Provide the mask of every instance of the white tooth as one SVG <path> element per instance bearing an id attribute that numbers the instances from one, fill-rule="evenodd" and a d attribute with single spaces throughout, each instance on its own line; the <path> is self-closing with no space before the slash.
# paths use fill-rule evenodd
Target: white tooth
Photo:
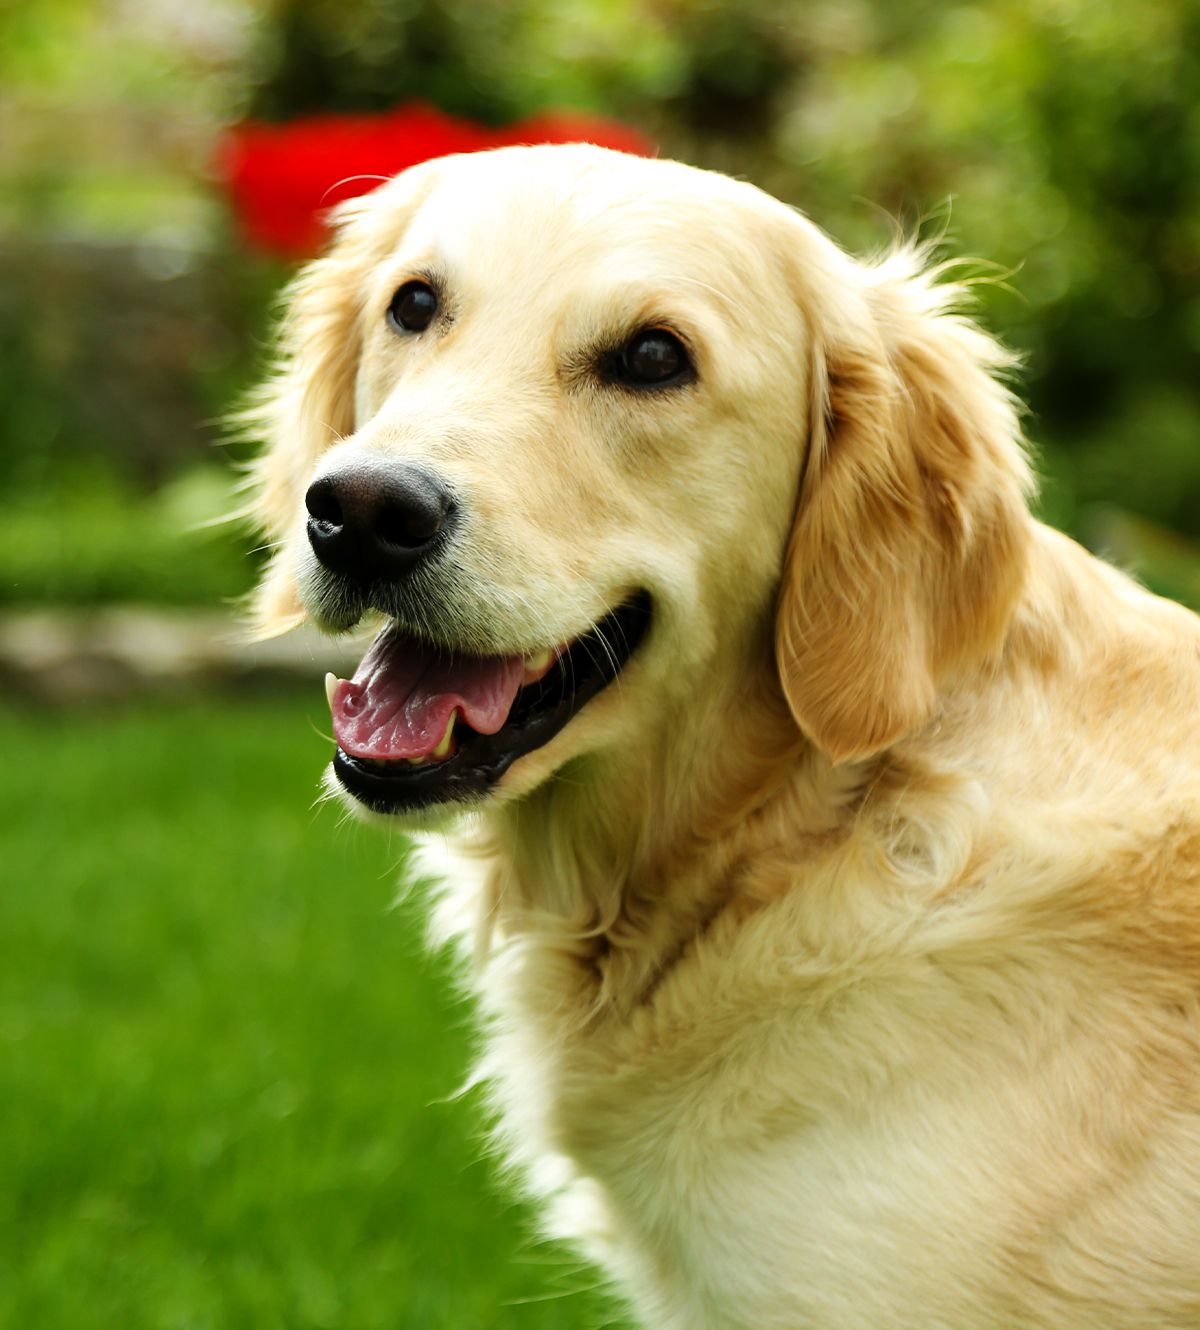
<path id="1" fill-rule="evenodd" d="M 523 663 L 526 670 L 530 672 L 535 672 L 547 669 L 553 658 L 553 650 L 548 648 L 536 655 L 525 658 Z"/>
<path id="2" fill-rule="evenodd" d="M 325 690 L 328 703 L 331 709 L 333 708 L 334 699 L 334 695 L 337 685 L 340 681 L 336 675 L 331 672 L 327 672 L 325 676 Z"/>
<path id="3" fill-rule="evenodd" d="M 436 759 L 444 758 L 449 753 L 452 741 L 452 736 L 455 723 L 459 713 L 455 708 L 450 714 L 444 734 L 430 756 Z"/>

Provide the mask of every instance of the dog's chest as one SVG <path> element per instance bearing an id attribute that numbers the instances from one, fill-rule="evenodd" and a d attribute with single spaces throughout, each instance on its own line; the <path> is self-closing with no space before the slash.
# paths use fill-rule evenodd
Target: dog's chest
<path id="1" fill-rule="evenodd" d="M 515 1124 L 527 1159 L 552 1153 L 569 1159 L 577 1183 L 561 1213 L 564 1235 L 577 1238 L 631 1290 L 644 1321 L 658 1330 L 769 1330 L 773 1325 L 835 1330 L 934 1324 L 906 1320 L 912 1308 L 939 1304 L 945 1252 L 956 1247 L 960 1289 L 973 1261 L 986 1259 L 987 1229 L 1000 1215 L 970 1218 L 971 1129 L 950 1095 L 915 1095 L 896 1059 L 873 1055 L 879 1038 L 862 1031 L 859 1059 L 837 1051 L 858 1027 L 849 1011 L 833 1027 L 801 999 L 762 1006 L 719 993 L 698 994 L 695 1008 L 658 1021 L 654 1012 L 619 1030 L 541 1040 L 543 1075 L 537 1077 L 501 1051 L 513 1097 L 538 1093 L 542 1104 Z"/>

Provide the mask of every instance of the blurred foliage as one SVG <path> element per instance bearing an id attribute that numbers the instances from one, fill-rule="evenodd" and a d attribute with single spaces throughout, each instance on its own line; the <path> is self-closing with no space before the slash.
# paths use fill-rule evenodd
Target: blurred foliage
<path id="1" fill-rule="evenodd" d="M 218 521 L 231 505 L 229 471 L 214 463 L 189 466 L 149 492 L 123 479 L 115 469 L 93 461 L 69 466 L 51 481 L 11 494 L 0 533 L 0 602 L 52 602 L 78 605 L 133 601 L 167 604 L 191 603 L 213 605 L 247 590 L 258 558 L 246 551 L 249 542 L 240 527 Z"/>
<path id="2" fill-rule="evenodd" d="M 218 0 L 188 8 L 167 0 L 11 0 L 0 12 L 0 235 L 9 237 L 0 265 L 0 409 L 19 448 L 0 452 L 0 480 L 40 485 L 79 458 L 107 456 L 133 487 L 154 482 L 203 444 L 192 420 L 217 413 L 260 358 L 266 293 L 282 274 L 237 253 L 205 171 L 221 126 L 248 113 L 278 120 L 320 109 L 382 109 L 416 98 L 495 125 L 555 106 L 618 115 L 658 138 L 664 152 L 752 179 L 797 206 L 858 253 L 886 246 L 897 227 L 944 236 L 946 252 L 979 258 L 984 318 L 1027 356 L 1024 388 L 1043 465 L 1046 515 L 1085 538 L 1109 540 L 1112 508 L 1131 514 L 1119 552 L 1165 588 L 1194 587 L 1200 519 L 1200 405 L 1195 388 L 1200 341 L 1200 0 L 991 0 L 990 4 L 873 0 L 743 0 L 737 5 L 681 0 Z M 42 260 L 29 249 L 67 236 L 92 248 L 94 276 L 80 277 L 63 314 L 41 309 Z M 152 248 L 190 255 L 186 272 L 146 278 L 144 256 Z M 173 321 L 182 306 L 195 312 L 189 335 Z M 147 448 L 147 422 L 161 415 L 157 444 Z M 121 264 L 141 280 L 115 290 Z"/>

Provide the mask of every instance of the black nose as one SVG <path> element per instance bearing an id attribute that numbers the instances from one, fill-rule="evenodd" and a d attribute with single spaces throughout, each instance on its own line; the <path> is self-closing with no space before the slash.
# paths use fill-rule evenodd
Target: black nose
<path id="1" fill-rule="evenodd" d="M 408 574 L 438 543 L 454 507 L 452 495 L 432 474 L 415 466 L 357 463 L 314 481 L 306 495 L 308 538 L 317 557 L 328 569 L 363 583 L 394 580 Z"/>

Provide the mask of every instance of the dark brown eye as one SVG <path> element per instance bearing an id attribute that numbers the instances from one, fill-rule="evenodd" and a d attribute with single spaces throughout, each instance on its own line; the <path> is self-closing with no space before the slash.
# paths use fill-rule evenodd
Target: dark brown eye
<path id="1" fill-rule="evenodd" d="M 686 350 L 679 338 L 666 330 L 651 328 L 637 332 L 616 355 L 611 366 L 612 377 L 629 386 L 642 387 L 662 386 L 679 381 L 691 373 L 692 367 Z"/>
<path id="2" fill-rule="evenodd" d="M 425 282 L 416 280 L 405 283 L 397 290 L 388 309 L 389 321 L 399 330 L 410 332 L 422 332 L 429 326 L 438 310 L 438 297 L 433 288 Z"/>

